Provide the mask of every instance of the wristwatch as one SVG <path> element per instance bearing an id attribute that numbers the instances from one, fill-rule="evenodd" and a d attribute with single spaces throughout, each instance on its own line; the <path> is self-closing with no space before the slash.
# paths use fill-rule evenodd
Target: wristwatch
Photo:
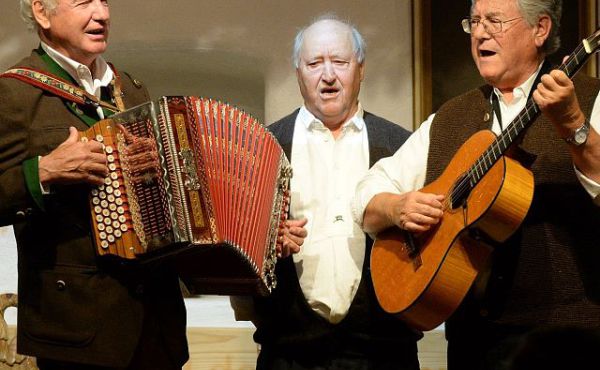
<path id="1" fill-rule="evenodd" d="M 572 136 L 563 139 L 569 144 L 573 144 L 571 145 L 579 146 L 585 143 L 587 140 L 589 134 L 590 126 L 590 122 L 586 119 L 582 125 L 581 127 L 577 128 L 574 132 Z"/>

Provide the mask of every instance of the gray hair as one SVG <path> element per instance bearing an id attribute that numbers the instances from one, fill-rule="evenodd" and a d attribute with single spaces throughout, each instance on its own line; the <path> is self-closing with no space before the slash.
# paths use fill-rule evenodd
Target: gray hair
<path id="1" fill-rule="evenodd" d="M 560 37 L 559 32 L 562 13 L 562 0 L 515 0 L 521 14 L 527 23 L 531 26 L 535 25 L 541 16 L 545 15 L 549 16 L 552 22 L 551 31 L 542 48 L 545 54 L 549 55 L 557 51 L 560 46 Z M 471 0 L 472 7 L 478 0 Z"/>
<path id="2" fill-rule="evenodd" d="M 327 20 L 339 22 L 348 27 L 352 37 L 353 51 L 358 63 L 361 64 L 365 61 L 366 53 L 366 44 L 363 37 L 354 25 L 347 21 L 343 21 L 334 14 L 325 14 L 320 16 L 308 25 L 299 30 L 295 37 L 292 54 L 292 62 L 295 68 L 298 68 L 300 64 L 300 50 L 302 47 L 304 40 L 304 35 L 306 30 L 313 25 L 321 21 Z"/>
<path id="3" fill-rule="evenodd" d="M 38 30 L 38 24 L 34 16 L 32 10 L 32 0 L 20 0 L 20 13 L 22 18 L 26 23 L 29 29 L 34 30 Z M 49 14 L 55 9 L 58 4 L 58 0 L 40 0 L 43 4 L 46 10 L 47 14 Z"/>

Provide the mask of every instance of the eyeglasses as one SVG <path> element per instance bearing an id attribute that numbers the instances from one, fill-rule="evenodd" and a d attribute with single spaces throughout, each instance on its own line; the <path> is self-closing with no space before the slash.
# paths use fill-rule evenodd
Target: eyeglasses
<path id="1" fill-rule="evenodd" d="M 504 23 L 508 23 L 523 18 L 521 17 L 517 17 L 504 21 L 492 18 L 491 19 L 485 18 L 484 19 L 478 18 L 466 18 L 461 21 L 462 28 L 465 33 L 470 34 L 481 24 L 483 25 L 485 31 L 489 34 L 496 34 L 502 32 Z"/>

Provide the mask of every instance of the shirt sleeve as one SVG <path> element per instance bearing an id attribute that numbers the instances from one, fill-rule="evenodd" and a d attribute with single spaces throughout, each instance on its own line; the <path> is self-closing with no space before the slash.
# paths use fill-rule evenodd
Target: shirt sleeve
<path id="1" fill-rule="evenodd" d="M 365 209 L 373 197 L 380 193 L 395 193 L 399 194 L 420 189 L 424 186 L 429 146 L 429 132 L 434 115 L 432 114 L 407 140 L 396 152 L 393 156 L 381 159 L 372 167 L 358 184 L 352 206 L 353 218 L 362 228 L 362 223 Z"/>
<path id="2" fill-rule="evenodd" d="M 587 177 L 574 166 L 576 175 L 579 181 L 591 197 L 596 205 L 600 206 L 600 184 L 592 180 Z M 593 108 L 590 119 L 590 124 L 594 130 L 598 133 L 600 133 L 600 95 L 598 95 L 595 100 Z"/>

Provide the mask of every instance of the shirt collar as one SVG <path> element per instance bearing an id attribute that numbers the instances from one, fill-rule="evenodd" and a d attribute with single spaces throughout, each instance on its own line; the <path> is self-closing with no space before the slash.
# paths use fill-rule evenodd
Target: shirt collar
<path id="1" fill-rule="evenodd" d="M 323 128 L 326 126 L 308 110 L 304 104 L 300 109 L 296 122 L 301 124 L 305 127 L 307 131 L 316 128 Z M 359 101 L 357 112 L 347 121 L 343 125 L 343 127 L 354 126 L 357 131 L 361 131 L 365 127 L 364 116 L 364 111 L 360 102 Z"/>
<path id="2" fill-rule="evenodd" d="M 522 84 L 518 86 L 513 89 L 513 95 L 516 97 L 522 98 L 520 97 L 528 98 L 534 83 L 538 74 L 539 74 L 544 62 L 541 62 L 536 71 Z M 499 99 L 501 101 L 503 101 L 503 95 L 500 90 L 494 87 L 493 91 Z"/>
<path id="3" fill-rule="evenodd" d="M 99 81 L 100 86 L 108 86 L 113 79 L 114 75 L 112 70 L 102 56 L 98 56 L 94 62 L 95 64 L 95 76 L 92 76 L 90 69 L 86 66 L 72 59 L 65 56 L 42 41 L 41 42 L 41 46 L 48 55 L 62 68 L 79 83 L 84 79 L 83 75 L 86 74 L 92 78 Z"/>

